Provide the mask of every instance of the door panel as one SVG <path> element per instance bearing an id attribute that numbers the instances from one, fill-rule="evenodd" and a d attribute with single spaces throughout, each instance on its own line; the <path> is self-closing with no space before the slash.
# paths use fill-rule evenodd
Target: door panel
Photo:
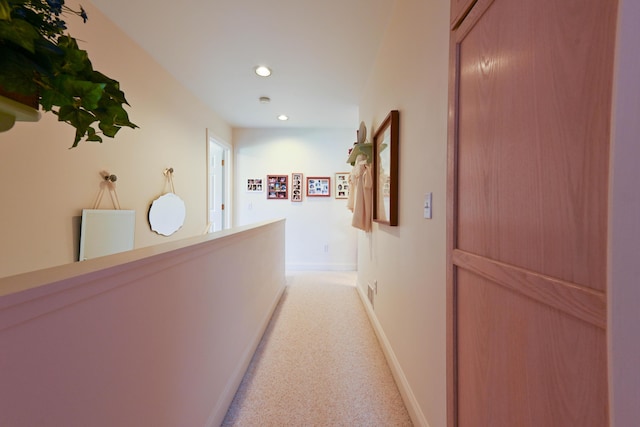
<path id="1" fill-rule="evenodd" d="M 613 60 L 617 1 L 541 0 L 479 0 L 452 33 L 449 142 L 448 227 L 448 340 L 449 426 L 608 426 L 608 406 L 606 364 L 606 268 L 609 144 Z"/>
<path id="2" fill-rule="evenodd" d="M 486 11 L 481 18 L 459 41 L 459 66 L 458 211 L 458 247 L 470 252 L 600 290 L 605 288 L 607 186 L 611 80 L 614 45 L 615 8 L 612 1 L 589 2 L 589 8 L 581 1 L 513 1 L 497 0 Z"/>
<path id="3" fill-rule="evenodd" d="M 580 427 L 601 427 L 607 425 L 606 337 L 604 330 L 586 323 L 459 268 L 457 276 L 459 318 L 458 322 L 459 426 Z"/>
<path id="4" fill-rule="evenodd" d="M 451 0 L 451 6 L 450 10 L 451 22 L 452 27 L 457 26 L 467 12 L 472 6 L 476 0 Z"/>

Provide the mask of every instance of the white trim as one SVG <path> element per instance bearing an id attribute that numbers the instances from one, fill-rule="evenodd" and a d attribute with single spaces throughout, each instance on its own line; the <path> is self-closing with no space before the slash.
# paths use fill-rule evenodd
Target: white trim
<path id="1" fill-rule="evenodd" d="M 392 348 L 376 315 L 368 301 L 367 296 L 358 282 L 357 287 L 359 296 L 380 343 L 386 359 L 389 365 L 405 405 L 414 425 L 416 426 L 429 427 L 427 420 L 420 408 L 420 407 L 398 360 Z"/>
<path id="2" fill-rule="evenodd" d="M 285 267 L 286 270 L 297 271 L 357 271 L 357 264 L 341 264 L 333 263 L 335 264 L 309 263 L 298 263 L 294 264 L 286 264 Z"/>

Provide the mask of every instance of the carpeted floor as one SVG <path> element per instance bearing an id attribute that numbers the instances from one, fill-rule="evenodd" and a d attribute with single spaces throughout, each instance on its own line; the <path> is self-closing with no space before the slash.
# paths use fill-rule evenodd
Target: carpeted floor
<path id="1" fill-rule="evenodd" d="M 222 426 L 412 426 L 411 421 L 355 287 L 356 275 L 352 272 L 293 272 L 287 275 L 287 287 L 225 418 Z"/>

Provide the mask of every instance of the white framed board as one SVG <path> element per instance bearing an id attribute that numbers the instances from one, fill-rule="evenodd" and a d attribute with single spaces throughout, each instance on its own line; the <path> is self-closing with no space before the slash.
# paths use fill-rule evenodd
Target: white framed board
<path id="1" fill-rule="evenodd" d="M 80 261 L 134 249 L 135 215 L 135 210 L 109 210 L 83 209 L 81 226 L 79 258 Z"/>

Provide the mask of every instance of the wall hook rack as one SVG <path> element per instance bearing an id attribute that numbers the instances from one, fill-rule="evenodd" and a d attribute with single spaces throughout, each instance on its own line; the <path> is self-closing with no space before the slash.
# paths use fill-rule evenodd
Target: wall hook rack
<path id="1" fill-rule="evenodd" d="M 169 181 L 170 188 L 172 193 L 176 193 L 175 192 L 173 181 L 173 177 L 174 169 L 171 167 L 164 169 L 163 173 L 167 179 L 168 183 Z"/>
<path id="2" fill-rule="evenodd" d="M 104 193 L 106 187 L 109 193 L 114 209 L 119 210 L 121 209 L 119 201 L 116 192 L 115 183 L 118 179 L 116 175 L 105 171 L 100 172 L 100 173 L 104 181 L 101 183 L 100 188 L 97 195 L 93 205 L 93 210 L 98 209 Z"/>
<path id="3" fill-rule="evenodd" d="M 117 181 L 117 176 L 114 174 L 110 174 L 107 172 L 105 172 L 104 179 L 105 181 L 109 181 L 113 183 Z"/>

